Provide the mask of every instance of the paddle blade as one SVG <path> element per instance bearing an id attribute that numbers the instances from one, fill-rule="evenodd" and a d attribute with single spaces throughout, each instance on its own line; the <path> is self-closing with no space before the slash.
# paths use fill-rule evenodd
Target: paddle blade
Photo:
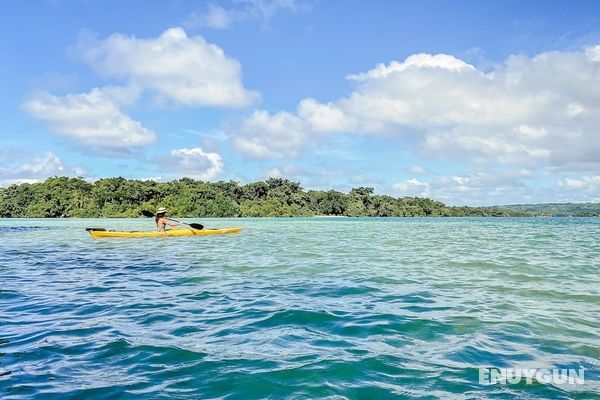
<path id="1" fill-rule="evenodd" d="M 92 231 L 106 231 L 106 229 L 102 228 L 85 228 L 85 230 L 89 232 Z"/>
<path id="2" fill-rule="evenodd" d="M 146 217 L 153 217 L 155 216 L 154 213 L 151 212 L 146 210 L 141 210 L 142 214 Z"/>
<path id="3" fill-rule="evenodd" d="M 195 223 L 191 223 L 188 225 L 194 229 L 200 230 L 204 229 L 204 226 L 201 224 Z"/>

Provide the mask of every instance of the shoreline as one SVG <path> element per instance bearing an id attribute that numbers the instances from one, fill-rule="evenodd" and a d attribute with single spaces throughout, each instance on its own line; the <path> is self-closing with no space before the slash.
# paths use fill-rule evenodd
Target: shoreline
<path id="1" fill-rule="evenodd" d="M 295 216 L 179 216 L 175 215 L 171 218 L 182 219 L 282 219 L 311 219 L 315 218 L 326 219 L 414 219 L 418 218 L 439 219 L 512 219 L 535 218 L 600 218 L 600 215 L 510 215 L 460 216 L 450 216 L 438 215 L 424 216 L 420 215 L 410 216 L 356 216 L 334 215 Z M 36 219 L 43 220 L 71 220 L 116 219 L 123 220 L 127 219 L 138 220 L 146 219 L 142 217 L 118 216 L 88 216 L 84 217 L 78 216 L 73 217 L 0 217 L 0 220 L 32 220 Z"/>

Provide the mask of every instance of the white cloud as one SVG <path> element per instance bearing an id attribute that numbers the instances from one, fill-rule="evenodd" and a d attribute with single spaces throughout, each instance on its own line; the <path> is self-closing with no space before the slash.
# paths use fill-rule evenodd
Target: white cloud
<path id="1" fill-rule="evenodd" d="M 306 143 L 308 139 L 305 123 L 298 117 L 290 113 L 282 112 L 272 115 L 265 111 L 256 111 L 249 117 L 242 121 L 239 127 L 235 128 L 237 135 L 233 140 L 233 144 L 236 149 L 250 158 L 259 159 L 290 157 L 295 157 L 299 155 L 300 150 Z"/>
<path id="2" fill-rule="evenodd" d="M 147 176 L 149 177 L 145 177 L 139 178 L 139 180 L 146 181 L 151 181 L 158 182 L 163 181 L 163 178 L 160 176 Z"/>
<path id="3" fill-rule="evenodd" d="M 187 148 L 175 149 L 170 152 L 169 156 L 161 159 L 161 164 L 164 168 L 174 172 L 179 176 L 192 178 L 207 181 L 213 180 L 223 173 L 224 164 L 221 156 L 217 153 L 204 151 L 202 148 L 197 147 L 195 148 Z"/>
<path id="4" fill-rule="evenodd" d="M 430 195 L 430 183 L 420 181 L 414 178 L 412 178 L 407 180 L 393 184 L 392 187 L 400 196 L 413 196 L 426 197 Z"/>
<path id="5" fill-rule="evenodd" d="M 425 196 L 452 205 L 495 205 L 522 202 L 520 203 L 560 201 L 566 198 L 554 188 L 546 188 L 528 185 L 528 179 L 532 174 L 530 170 L 520 169 L 522 170 L 484 171 L 474 171 L 468 174 L 458 175 L 441 175 L 426 181 L 421 181 L 413 178 L 392 185 L 394 194 L 404 196 Z"/>
<path id="6" fill-rule="evenodd" d="M 420 68 L 424 67 L 431 68 L 438 68 L 453 71 L 473 71 L 476 69 L 471 65 L 466 63 L 452 56 L 444 54 L 433 55 L 422 53 L 408 56 L 404 62 L 392 61 L 387 65 L 380 63 L 373 69 L 365 73 L 349 75 L 347 79 L 362 82 L 374 79 L 386 78 L 392 74 L 405 71 L 414 68 Z"/>
<path id="7" fill-rule="evenodd" d="M 421 166 L 418 166 L 414 165 L 416 166 L 411 166 L 408 168 L 408 172 L 414 174 L 425 174 L 429 171 L 427 169 Z"/>
<path id="8" fill-rule="evenodd" d="M 225 29 L 231 26 L 233 22 L 238 22 L 252 20 L 258 21 L 264 25 L 268 24 L 275 14 L 282 11 L 296 12 L 309 6 L 302 4 L 295 0 L 237 0 L 236 7 L 227 9 L 213 3 L 209 4 L 204 12 L 198 13 L 192 13 L 183 25 L 190 28 L 202 28 Z"/>
<path id="9" fill-rule="evenodd" d="M 289 164 L 276 167 L 263 171 L 263 179 L 274 178 L 283 178 L 295 180 L 299 179 L 300 176 L 305 176 L 309 174 L 309 172 L 301 168 L 296 165 Z"/>
<path id="10" fill-rule="evenodd" d="M 203 13 L 192 13 L 188 19 L 184 24 L 186 27 L 197 28 L 206 27 L 216 29 L 226 29 L 232 24 L 232 17 L 231 12 L 218 5 L 213 4 L 209 4 L 206 11 Z"/>
<path id="11" fill-rule="evenodd" d="M 23 163 L 23 164 L 4 167 L 0 167 L 0 186 L 7 186 L 12 184 L 29 183 L 33 183 L 41 181 L 52 176 L 80 176 L 85 173 L 81 168 L 69 166 L 66 166 L 58 156 L 51 152 L 45 154 L 33 157 L 30 162 Z"/>
<path id="12" fill-rule="evenodd" d="M 273 178 L 281 178 L 285 177 L 282 172 L 279 168 L 273 168 L 266 171 L 264 171 L 263 176 L 264 179 Z"/>
<path id="13" fill-rule="evenodd" d="M 249 158 L 260 159 L 273 159 L 285 157 L 298 157 L 306 145 L 321 138 L 315 135 L 351 130 L 355 127 L 356 122 L 345 114 L 333 104 L 322 104 L 312 99 L 308 98 L 301 101 L 296 113 L 281 112 L 273 114 L 263 110 L 256 111 L 238 125 L 230 129 L 230 134 L 233 138 L 234 147 Z"/>
<path id="14" fill-rule="evenodd" d="M 350 131 L 356 128 L 356 121 L 351 117 L 347 115 L 338 107 L 332 103 L 322 104 L 311 98 L 308 98 L 301 101 L 298 107 L 297 113 L 300 118 L 307 123 L 310 128 L 316 132 L 331 132 Z"/>
<path id="15" fill-rule="evenodd" d="M 598 46 L 590 47 L 587 49 L 586 50 L 586 55 L 593 60 L 597 62 L 600 62 L 600 45 L 596 45 Z"/>
<path id="16" fill-rule="evenodd" d="M 567 114 L 571 117 L 574 117 L 586 111 L 585 107 L 578 103 L 568 103 L 566 109 Z"/>
<path id="17" fill-rule="evenodd" d="M 246 90 L 241 81 L 241 67 L 236 60 L 228 57 L 220 47 L 207 42 L 200 36 L 189 37 L 182 28 L 176 27 L 164 31 L 159 37 L 145 39 L 115 33 L 104 40 L 84 36 L 76 48 L 83 60 L 104 76 L 124 79 L 130 84 L 154 91 L 160 98 L 169 99 L 180 104 L 196 106 L 243 107 L 257 100 L 259 96 L 257 92 Z"/>
<path id="18" fill-rule="evenodd" d="M 50 130 L 58 134 L 72 138 L 81 143 L 102 148 L 128 148 L 140 146 L 151 143 L 155 140 L 155 134 L 130 117 L 124 114 L 120 109 L 120 105 L 131 102 L 135 96 L 134 91 L 123 89 L 106 87 L 101 89 L 96 88 L 88 93 L 74 94 L 69 94 L 65 96 L 55 96 L 46 92 L 36 94 L 24 103 L 24 108 L 32 115 L 46 122 Z"/>
<path id="19" fill-rule="evenodd" d="M 352 95 L 337 102 L 351 115 L 360 115 L 363 120 L 375 119 L 385 128 L 408 126 L 420 130 L 423 135 L 422 146 L 429 152 L 453 156 L 470 155 L 481 160 L 514 163 L 537 163 L 564 164 L 592 160 L 592 147 L 596 153 L 600 148 L 600 139 L 593 128 L 600 122 L 600 115 L 586 111 L 599 108 L 600 80 L 600 65 L 585 52 L 573 53 L 549 52 L 530 58 L 523 56 L 512 56 L 505 63 L 486 74 L 460 61 L 443 55 L 433 56 L 420 55 L 415 62 L 412 55 L 402 63 L 394 62 L 359 75 L 359 85 Z"/>
<path id="20" fill-rule="evenodd" d="M 393 61 L 386 65 L 380 64 L 371 70 L 347 77 L 356 86 L 350 94 L 333 102 L 321 103 L 311 98 L 300 101 L 296 113 L 285 113 L 288 119 L 296 121 L 295 125 L 302 126 L 302 140 L 295 141 L 294 151 L 287 151 L 288 156 L 301 154 L 303 146 L 310 144 L 321 132 L 373 134 L 387 136 L 407 135 L 423 152 L 435 157 L 465 159 L 482 163 L 501 163 L 530 168 L 547 166 L 565 168 L 575 165 L 600 164 L 600 136 L 597 131 L 600 121 L 600 45 L 577 52 L 545 52 L 532 57 L 512 56 L 486 73 L 451 55 L 415 54 L 402 61 Z M 256 131 L 252 143 L 263 143 L 263 154 L 281 154 L 276 151 L 268 151 L 270 142 L 262 131 Z"/>
<path id="21" fill-rule="evenodd" d="M 585 176 L 578 179 L 574 178 L 566 178 L 559 180 L 558 185 L 564 188 L 580 190 L 595 189 L 600 189 L 600 175 L 595 175 L 591 176 Z"/>

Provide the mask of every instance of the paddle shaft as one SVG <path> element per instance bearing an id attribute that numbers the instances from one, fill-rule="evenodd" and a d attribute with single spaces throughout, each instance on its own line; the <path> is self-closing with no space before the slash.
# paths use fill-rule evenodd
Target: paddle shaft
<path id="1" fill-rule="evenodd" d="M 193 223 L 187 223 L 164 217 L 170 221 L 178 223 L 187 225 L 194 229 L 198 229 L 201 230 L 205 227 L 201 224 Z M 155 217 L 155 214 L 151 212 L 143 210 L 142 213 L 144 216 L 151 217 Z"/>
<path id="2" fill-rule="evenodd" d="M 184 224 L 189 226 L 194 229 L 198 229 L 202 230 L 204 227 L 203 225 L 195 223 L 187 223 L 183 222 L 168 218 L 165 217 L 167 220 L 181 224 Z"/>

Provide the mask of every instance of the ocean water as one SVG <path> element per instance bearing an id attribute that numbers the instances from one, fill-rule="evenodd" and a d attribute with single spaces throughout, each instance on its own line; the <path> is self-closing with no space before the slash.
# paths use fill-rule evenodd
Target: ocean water
<path id="1" fill-rule="evenodd" d="M 27 219 L 0 220 L 0 399 L 280 399 L 393 399 L 397 398 L 600 399 L 600 219 L 550 218 L 522 219 L 448 219 L 444 218 L 370 219 L 305 219 L 214 219 L 192 220 L 213 227 L 245 226 L 242 234 L 210 237 L 122 239 L 93 239 L 82 229 L 88 226 L 128 229 L 151 229 L 151 219 L 53 220 Z M 490 385 L 479 382 L 480 368 L 584 368 L 585 383 L 575 385 L 540 382 Z"/>

